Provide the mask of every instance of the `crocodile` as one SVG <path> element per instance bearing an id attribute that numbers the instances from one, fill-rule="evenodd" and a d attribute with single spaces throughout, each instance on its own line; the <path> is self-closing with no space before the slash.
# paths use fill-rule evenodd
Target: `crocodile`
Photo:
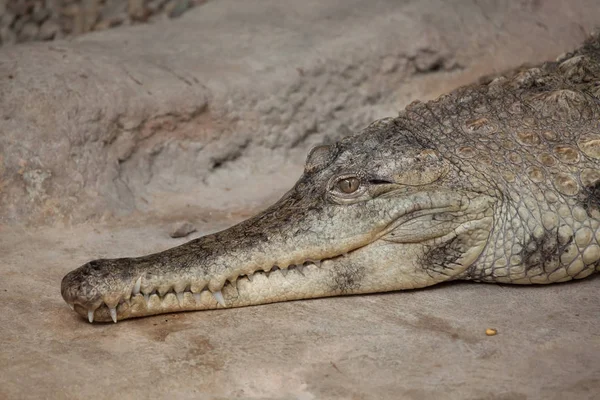
<path id="1" fill-rule="evenodd" d="M 299 299 L 413 289 L 456 280 L 510 284 L 547 284 L 585 278 L 600 269 L 600 34 L 591 34 L 578 49 L 536 67 L 523 67 L 461 87 L 432 101 L 411 103 L 394 118 L 379 119 L 360 131 L 333 144 L 317 146 L 309 152 L 302 177 L 280 200 L 259 214 L 225 230 L 192 240 L 182 245 L 143 257 L 94 260 L 68 273 L 62 280 L 61 296 L 79 314 L 90 321 L 116 321 L 162 313 L 246 306 Z"/>

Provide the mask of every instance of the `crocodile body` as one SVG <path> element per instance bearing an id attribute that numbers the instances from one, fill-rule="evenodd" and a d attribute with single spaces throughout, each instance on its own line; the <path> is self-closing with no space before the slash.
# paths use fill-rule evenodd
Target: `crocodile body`
<path id="1" fill-rule="evenodd" d="M 259 215 L 223 231 L 194 240 L 173 249 L 143 257 L 92 261 L 66 275 L 62 282 L 62 297 L 80 314 L 92 321 L 108 321 L 167 312 L 241 306 L 306 298 L 418 288 L 456 279 L 519 284 L 544 284 L 584 278 L 600 269 L 600 35 L 592 35 L 578 50 L 533 68 L 524 68 L 456 90 L 433 101 L 412 103 L 396 117 L 376 121 L 364 130 L 333 145 L 314 148 L 308 156 L 303 176 L 283 198 Z"/>

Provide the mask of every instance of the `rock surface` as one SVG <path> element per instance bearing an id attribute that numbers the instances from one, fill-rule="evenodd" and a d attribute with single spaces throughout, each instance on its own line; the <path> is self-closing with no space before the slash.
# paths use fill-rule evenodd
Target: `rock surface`
<path id="1" fill-rule="evenodd" d="M 131 220 L 118 225 L 81 226 L 68 230 L 52 228 L 26 229 L 0 236 L 3 286 L 0 291 L 0 399 L 148 398 L 201 399 L 368 399 L 379 400 L 480 399 L 503 400 L 536 399 L 595 399 L 600 389 L 600 304 L 597 300 L 600 283 L 600 275 L 578 282 L 540 287 L 525 287 L 459 283 L 431 287 L 424 290 L 301 301 L 235 309 L 165 315 L 106 324 L 90 324 L 70 310 L 60 296 L 59 279 L 73 267 L 95 258 L 139 255 L 163 250 L 246 217 L 256 210 L 246 210 L 235 215 L 195 213 L 209 222 L 202 224 L 202 230 L 183 239 L 172 239 L 163 233 L 168 220 L 141 224 Z M 496 336 L 485 335 L 489 326 L 499 330 Z"/>
<path id="2" fill-rule="evenodd" d="M 308 148 L 321 141 L 330 141 L 362 127 L 377 117 L 393 115 L 411 100 L 430 98 L 486 73 L 552 57 L 577 45 L 600 18 L 594 0 L 580 0 L 570 5 L 560 1 L 474 4 L 458 0 L 409 2 L 353 0 L 343 4 L 339 1 L 244 1 L 218 0 L 187 12 L 174 25 L 167 22 L 91 34 L 72 41 L 14 46 L 0 50 L 0 222 L 7 224 L 26 223 L 30 225 L 78 222 L 151 211 L 167 214 L 186 204 L 215 204 L 222 208 L 243 206 L 246 201 L 264 202 L 265 197 L 293 183 Z M 256 181 L 273 174 L 284 176 L 266 193 L 253 190 Z"/>
<path id="3" fill-rule="evenodd" d="M 461 283 L 408 292 L 302 301 L 239 309 L 159 316 L 113 324 L 88 324 L 73 313 L 60 298 L 60 280 L 65 273 L 90 259 L 141 255 L 162 250 L 244 219 L 283 193 L 300 173 L 307 148 L 319 142 L 336 139 L 380 116 L 392 115 L 411 100 L 430 98 L 489 73 L 550 58 L 577 45 L 600 19 L 596 0 L 499 2 L 356 0 L 246 0 L 242 2 L 218 0 L 184 14 L 176 25 L 161 23 L 92 34 L 72 41 L 0 48 L 0 272 L 0 398 L 138 398 L 150 395 L 157 398 L 388 399 L 533 399 L 594 398 L 600 389 L 600 305 L 596 302 L 600 279 L 543 287 L 516 287 Z M 165 233 L 174 221 L 188 220 L 200 230 L 184 239 L 170 239 Z M 489 326 L 499 331 L 494 337 L 485 335 Z"/>
<path id="4" fill-rule="evenodd" d="M 155 21 L 162 18 L 176 18 L 193 7 L 203 3 L 208 0 L 0 0 L 0 45 L 10 45 L 32 41 L 45 41 L 71 37 L 89 32 L 115 27 Z"/>

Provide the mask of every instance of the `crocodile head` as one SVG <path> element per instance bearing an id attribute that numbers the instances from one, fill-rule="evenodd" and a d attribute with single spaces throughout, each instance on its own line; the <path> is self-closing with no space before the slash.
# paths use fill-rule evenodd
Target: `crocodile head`
<path id="1" fill-rule="evenodd" d="M 61 290 L 64 299 L 76 312 L 92 321 L 112 321 L 161 313 L 252 305 L 289 300 L 416 288 L 458 278 L 470 267 L 481 253 L 491 230 L 494 198 L 469 178 L 431 146 L 415 137 L 397 120 L 385 119 L 372 124 L 359 134 L 333 145 L 315 147 L 308 156 L 304 173 L 295 186 L 275 204 L 261 213 L 226 230 L 199 238 L 166 251 L 138 258 L 105 259 L 92 261 L 69 273 L 63 278 Z"/>

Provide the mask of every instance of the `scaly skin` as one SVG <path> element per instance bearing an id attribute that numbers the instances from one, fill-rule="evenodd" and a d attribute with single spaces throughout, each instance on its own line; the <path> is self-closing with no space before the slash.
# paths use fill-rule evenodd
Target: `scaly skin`
<path id="1" fill-rule="evenodd" d="M 465 87 L 427 103 L 413 103 L 396 118 L 377 121 L 363 131 L 332 146 L 320 146 L 310 151 L 303 176 L 281 200 L 260 214 L 226 230 L 194 240 L 173 249 L 143 257 L 93 261 L 67 274 L 62 281 L 62 297 L 81 315 L 94 321 L 109 321 L 168 312 L 242 306 L 316 297 L 410 289 L 458 279 L 519 284 L 543 284 L 585 278 L 600 268 L 600 35 L 588 39 L 579 50 L 536 68 L 522 69 L 489 81 Z"/>

